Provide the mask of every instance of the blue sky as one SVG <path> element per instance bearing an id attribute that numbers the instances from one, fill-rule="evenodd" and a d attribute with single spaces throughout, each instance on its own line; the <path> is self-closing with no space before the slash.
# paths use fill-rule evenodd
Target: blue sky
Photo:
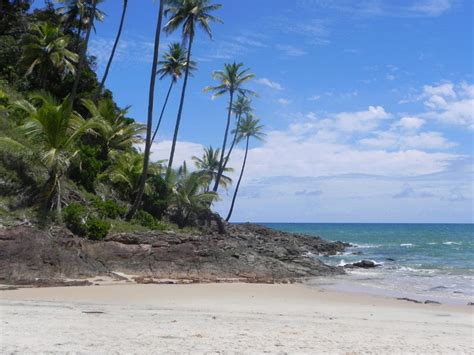
<path id="1" fill-rule="evenodd" d="M 225 23 L 213 25 L 214 39 L 210 40 L 204 33 L 198 32 L 193 54 L 199 68 L 190 82 L 175 161 L 183 161 L 200 152 L 201 145 L 220 146 L 225 125 L 226 97 L 213 100 L 201 88 L 213 84 L 211 72 L 232 61 L 242 62 L 256 74 L 256 79 L 247 86 L 261 95 L 254 102 L 256 113 L 266 127 L 266 142 L 253 144 L 249 154 L 248 168 L 234 214 L 234 221 L 323 222 L 473 222 L 473 134 L 474 130 L 473 25 L 473 2 L 468 0 L 345 1 L 313 0 L 221 0 L 223 7 L 217 14 Z M 131 105 L 131 116 L 142 122 L 146 119 L 148 85 L 158 1 L 130 1 L 123 38 L 107 84 L 121 106 Z M 91 40 L 90 53 L 97 56 L 99 74 L 102 71 L 113 41 L 121 9 L 119 0 L 108 0 L 101 6 L 108 16 Z M 177 106 L 177 89 L 165 117 L 165 123 L 153 147 L 153 159 L 167 159 Z M 233 189 L 229 189 L 215 208 L 223 214 L 227 211 Z M 158 114 L 169 81 L 159 82 L 156 94 Z M 239 148 L 230 164 L 238 171 L 244 152 Z M 179 38 L 177 34 L 164 37 L 162 47 Z"/>

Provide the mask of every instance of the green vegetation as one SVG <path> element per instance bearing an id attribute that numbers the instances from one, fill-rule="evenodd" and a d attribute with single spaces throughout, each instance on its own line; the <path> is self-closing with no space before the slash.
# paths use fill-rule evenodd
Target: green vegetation
<path id="1" fill-rule="evenodd" d="M 31 10 L 31 1 L 0 0 L 0 223 L 10 225 L 15 218 L 38 222 L 63 224 L 77 235 L 96 240 L 104 239 L 109 231 L 120 232 L 155 230 L 199 228 L 210 220 L 212 204 L 219 198 L 218 189 L 229 189 L 233 180 L 227 175 L 234 170 L 228 166 L 235 145 L 246 142 L 245 156 L 229 214 L 230 219 L 246 163 L 250 138 L 262 138 L 262 127 L 252 114 L 251 100 L 247 96 L 255 94 L 243 86 L 255 76 L 241 63 L 226 64 L 223 70 L 212 73 L 218 85 L 204 89 L 218 95 L 229 94 L 222 148 L 209 147 L 193 156 L 194 167 L 189 170 L 185 161 L 180 167 L 173 169 L 174 154 L 184 107 L 188 78 L 198 66 L 191 58 L 192 48 L 198 27 L 211 36 L 210 24 L 223 22 L 212 14 L 222 6 L 207 0 L 161 0 L 158 13 L 153 63 L 151 67 L 147 122 L 144 126 L 128 116 L 128 108 L 119 107 L 105 84 L 113 66 L 114 55 L 125 23 L 128 1 L 124 0 L 119 27 L 104 75 L 99 82 L 95 71 L 95 58 L 86 54 L 94 20 L 105 21 L 105 15 L 99 8 L 103 0 L 66 0 L 46 1 L 44 8 Z M 182 78 L 182 86 L 169 160 L 150 162 L 150 149 L 160 127 L 171 91 Z M 157 78 L 171 80 L 158 120 L 154 122 L 154 91 Z M 170 33 L 182 30 L 183 43 L 171 43 L 167 51 L 159 55 L 161 30 Z M 235 128 L 231 134 L 232 117 L 235 116 Z M 137 147 L 144 143 L 143 154 Z M 229 149 L 229 133 L 232 139 Z"/>

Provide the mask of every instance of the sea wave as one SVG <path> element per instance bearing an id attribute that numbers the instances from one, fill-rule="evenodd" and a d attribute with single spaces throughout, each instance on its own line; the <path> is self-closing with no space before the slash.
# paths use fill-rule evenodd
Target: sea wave
<path id="1" fill-rule="evenodd" d="M 400 246 L 405 247 L 411 247 L 416 246 L 414 244 L 410 243 L 404 243 L 400 244 Z"/>
<path id="2" fill-rule="evenodd" d="M 442 242 L 442 244 L 447 245 L 462 245 L 462 243 L 461 242 L 447 241 L 446 242 Z"/>

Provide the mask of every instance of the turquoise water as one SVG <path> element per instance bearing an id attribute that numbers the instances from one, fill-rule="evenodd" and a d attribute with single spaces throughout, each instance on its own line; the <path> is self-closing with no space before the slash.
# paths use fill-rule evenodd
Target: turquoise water
<path id="1" fill-rule="evenodd" d="M 354 245 L 343 254 L 331 257 L 313 256 L 333 265 L 341 265 L 364 259 L 372 260 L 380 264 L 379 268 L 366 270 L 357 269 L 349 271 L 349 281 L 357 281 L 367 286 L 396 291 L 398 295 L 423 295 L 472 301 L 474 280 L 474 224 L 359 224 L 345 223 L 337 224 L 303 223 L 266 223 L 267 226 L 279 230 L 317 236 L 327 240 L 338 240 L 348 242 Z"/>

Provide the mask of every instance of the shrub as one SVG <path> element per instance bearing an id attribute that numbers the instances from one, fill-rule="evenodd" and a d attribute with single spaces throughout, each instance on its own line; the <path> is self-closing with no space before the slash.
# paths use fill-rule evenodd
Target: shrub
<path id="1" fill-rule="evenodd" d="M 87 212 L 85 207 L 77 203 L 72 203 L 63 209 L 63 215 L 64 221 L 67 227 L 74 233 L 81 236 L 85 236 L 87 232 L 86 220 L 87 218 Z"/>
<path id="2" fill-rule="evenodd" d="M 87 235 L 88 238 L 94 240 L 100 240 L 106 237 L 109 231 L 111 226 L 109 222 L 95 217 L 92 217 L 88 219 L 86 223 Z"/>
<path id="3" fill-rule="evenodd" d="M 119 205 L 113 200 L 106 200 L 104 201 L 99 198 L 93 200 L 93 205 L 96 209 L 99 217 L 103 218 L 107 218 L 116 219 L 125 214 L 127 209 Z"/>
<path id="4" fill-rule="evenodd" d="M 166 229 L 166 226 L 159 221 L 150 214 L 147 212 L 143 210 L 139 210 L 135 215 L 132 221 L 132 222 L 154 230 L 161 230 Z"/>

